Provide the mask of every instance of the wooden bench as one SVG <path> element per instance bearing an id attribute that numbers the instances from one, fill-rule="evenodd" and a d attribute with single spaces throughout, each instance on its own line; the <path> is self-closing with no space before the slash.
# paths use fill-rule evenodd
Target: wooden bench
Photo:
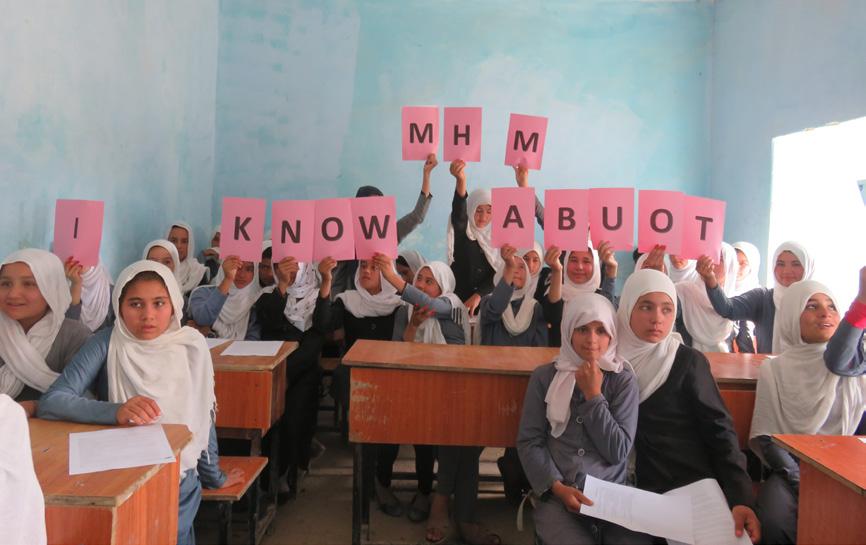
<path id="1" fill-rule="evenodd" d="M 202 501 L 218 502 L 219 520 L 219 544 L 228 545 L 231 534 L 232 514 L 233 503 L 240 501 L 246 494 L 248 503 L 247 507 L 249 540 L 250 545 L 256 545 L 260 540 L 266 529 L 265 524 L 260 527 L 258 514 L 259 490 L 259 477 L 268 462 L 268 458 L 255 456 L 247 457 L 221 456 L 220 461 L 220 466 L 227 474 L 239 468 L 243 474 L 243 480 L 233 486 L 216 489 L 202 489 Z"/>

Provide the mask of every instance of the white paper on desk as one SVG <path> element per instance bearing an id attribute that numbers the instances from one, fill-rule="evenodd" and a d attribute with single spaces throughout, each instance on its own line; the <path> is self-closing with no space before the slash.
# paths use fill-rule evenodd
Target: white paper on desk
<path id="1" fill-rule="evenodd" d="M 279 351 L 283 343 L 282 341 L 235 341 L 222 352 L 222 356 L 275 356 Z"/>
<path id="2" fill-rule="evenodd" d="M 173 462 L 175 458 L 162 426 L 158 424 L 69 434 L 69 475 L 75 475 L 117 469 L 145 466 Z"/>
<path id="3" fill-rule="evenodd" d="M 696 545 L 751 545 L 751 541 L 746 532 L 738 539 L 735 534 L 735 527 L 730 508 L 718 483 L 715 479 L 704 479 L 668 492 L 664 496 L 690 498 L 694 536 L 692 540 L 684 542 Z M 668 539 L 669 545 L 678 545 L 679 541 Z"/>
<path id="4" fill-rule="evenodd" d="M 223 344 L 231 341 L 231 339 L 219 338 L 205 338 L 206 342 L 209 349 L 219 346 Z"/>
<path id="5" fill-rule="evenodd" d="M 864 443 L 866 443 L 866 437 L 860 437 L 859 440 Z"/>
<path id="6" fill-rule="evenodd" d="M 593 502 L 592 506 L 582 505 L 580 510 L 582 514 L 608 521 L 635 531 L 688 543 L 692 542 L 693 531 L 692 524 L 692 505 L 688 496 L 666 496 L 597 479 L 588 475 L 583 490 L 584 495 Z"/>

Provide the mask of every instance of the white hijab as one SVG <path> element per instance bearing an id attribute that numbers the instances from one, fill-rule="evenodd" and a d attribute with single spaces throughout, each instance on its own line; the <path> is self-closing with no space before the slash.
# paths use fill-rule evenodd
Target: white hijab
<path id="1" fill-rule="evenodd" d="M 221 338 L 237 340 L 243 340 L 246 336 L 249 323 L 251 309 L 258 299 L 267 289 L 262 287 L 259 280 L 258 272 L 259 264 L 254 262 L 253 279 L 243 288 L 238 288 L 233 282 L 229 287 L 229 293 L 212 328 Z M 225 277 L 224 271 L 221 267 L 216 277 L 216 286 L 220 284 Z M 202 286 L 195 289 L 218 289 L 213 286 Z M 268 288 L 272 290 L 273 286 Z"/>
<path id="2" fill-rule="evenodd" d="M 760 258 L 760 252 L 756 246 L 746 241 L 739 241 L 732 245 L 735 250 L 739 250 L 745 255 L 748 262 L 749 271 L 745 277 L 741 280 L 737 280 L 735 287 L 735 296 L 744 293 L 760 286 L 759 278 Z"/>
<path id="3" fill-rule="evenodd" d="M 312 326 L 313 316 L 318 295 L 319 281 L 315 267 L 310 263 L 298 263 L 299 269 L 292 285 L 286 290 L 287 300 L 284 315 L 291 324 L 302 332 L 306 332 Z M 275 270 L 278 263 L 273 263 Z"/>
<path id="4" fill-rule="evenodd" d="M 788 251 L 795 255 L 802 265 L 804 269 L 804 273 L 801 281 L 811 280 L 815 273 L 815 263 L 805 246 L 795 241 L 788 241 L 779 245 L 774 253 L 772 262 L 768 265 L 773 269 L 781 253 Z M 778 354 L 784 352 L 786 346 L 780 335 L 778 322 L 774 320 L 772 352 Z M 785 293 L 789 289 L 776 282 L 773 289 L 773 300 L 775 308 L 779 309 Z"/>
<path id="5" fill-rule="evenodd" d="M 502 259 L 498 250 L 492 246 L 492 221 L 482 228 L 476 226 L 474 216 L 477 207 L 483 205 L 492 205 L 492 192 L 488 189 L 475 189 L 469 193 L 467 200 L 467 212 L 468 218 L 466 232 L 467 237 L 472 241 L 477 241 L 491 267 L 496 271 L 502 267 Z M 449 266 L 454 260 L 454 235 L 452 222 L 449 215 L 447 233 L 448 252 L 447 254 Z"/>
<path id="6" fill-rule="evenodd" d="M 122 403 L 135 396 L 146 396 L 156 401 L 162 413 L 161 424 L 185 424 L 192 433 L 192 440 L 181 452 L 180 472 L 196 468 L 202 452 L 206 451 L 216 402 L 214 391 L 214 372 L 210 352 L 203 336 L 195 328 L 181 326 L 183 295 L 175 278 L 168 268 L 157 262 L 142 260 L 132 264 L 120 273 L 113 296 L 113 309 L 118 318 L 110 338 L 107 361 L 108 395 L 111 403 Z M 139 274 L 146 271 L 158 273 L 168 290 L 174 312 L 167 330 L 154 340 L 140 340 L 127 330 L 120 311 L 120 297 L 125 286 Z"/>
<path id="7" fill-rule="evenodd" d="M 337 299 L 341 299 L 346 309 L 356 318 L 369 317 L 378 317 L 390 315 L 402 304 L 401 297 L 397 295 L 396 290 L 379 272 L 381 287 L 380 291 L 375 295 L 370 293 L 362 286 L 360 281 L 361 267 L 359 262 L 354 278 L 355 289 L 346 291 L 337 295 Z"/>
<path id="8" fill-rule="evenodd" d="M 533 297 L 536 292 L 538 283 L 540 278 L 540 274 L 544 266 L 545 253 L 541 245 L 537 241 L 533 241 L 533 248 L 518 251 L 517 255 L 523 259 L 528 253 L 535 252 L 538 256 L 540 261 L 540 265 L 538 270 L 527 279 L 531 284 L 529 292 Z"/>
<path id="9" fill-rule="evenodd" d="M 596 251 L 590 247 L 587 251 L 591 254 L 593 262 L 593 269 L 592 276 L 586 282 L 578 284 L 570 279 L 567 273 L 568 263 L 570 256 L 575 251 L 570 251 L 566 254 L 563 269 L 562 299 L 567 302 L 579 294 L 584 293 L 594 293 L 600 288 L 601 270 L 598 255 Z"/>
<path id="10" fill-rule="evenodd" d="M 19 322 L 0 312 L 0 358 L 6 365 L 0 365 L 0 392 L 14 398 L 19 395 L 26 385 L 41 392 L 45 392 L 60 375 L 50 369 L 45 360 L 60 330 L 71 302 L 71 296 L 63 264 L 56 255 L 40 249 L 22 249 L 8 255 L 0 265 L 4 265 L 19 262 L 27 264 L 31 270 L 40 292 L 47 303 L 49 308 L 46 314 L 25 333 Z"/>
<path id="11" fill-rule="evenodd" d="M 34 469 L 28 423 L 23 408 L 8 396 L 0 394 L 0 475 L 0 527 L 3 533 L 3 541 L 12 544 L 42 545 L 46 543 L 45 504 L 43 494 Z"/>
<path id="12" fill-rule="evenodd" d="M 412 273 L 413 277 L 417 274 L 421 267 L 425 265 L 426 261 L 420 252 L 413 250 L 404 250 L 398 253 L 398 257 L 402 257 L 406 261 L 407 265 Z"/>
<path id="13" fill-rule="evenodd" d="M 561 326 L 562 343 L 559 354 L 554 362 L 556 373 L 548 388 L 545 398 L 547 406 L 546 414 L 551 427 L 551 435 L 555 438 L 560 436 L 565 431 L 570 415 L 570 404 L 575 386 L 575 372 L 585 361 L 574 350 L 571 340 L 574 330 L 593 321 L 600 321 L 610 336 L 610 343 L 607 350 L 597 363 L 603 371 L 618 373 L 623 370 L 625 360 L 617 354 L 617 335 L 615 310 L 612 304 L 602 295 L 593 293 L 581 293 L 565 304 Z"/>
<path id="14" fill-rule="evenodd" d="M 180 262 L 175 271 L 176 276 L 184 294 L 188 293 L 198 286 L 208 269 L 196 259 L 193 229 L 187 223 L 178 221 L 171 224 L 165 238 L 168 238 L 172 227 L 178 227 L 186 230 L 188 234 L 188 250 L 186 259 Z"/>
<path id="15" fill-rule="evenodd" d="M 642 340 L 630 328 L 630 318 L 639 298 L 648 293 L 658 292 L 665 293 L 672 300 L 674 316 L 677 309 L 677 294 L 674 285 L 667 275 L 653 269 L 643 269 L 635 272 L 628 277 L 623 288 L 617 313 L 618 341 L 618 354 L 629 361 L 636 374 L 640 392 L 640 402 L 646 401 L 667 380 L 682 339 L 680 335 L 673 332 L 673 325 L 666 338 L 656 344 Z"/>
<path id="16" fill-rule="evenodd" d="M 81 306 L 80 321 L 86 325 L 91 331 L 95 331 L 105 322 L 111 302 L 111 277 L 103 263 L 99 262 L 96 266 L 91 267 L 81 275 L 82 280 L 81 295 Z"/>
<path id="17" fill-rule="evenodd" d="M 696 261 L 691 259 L 687 261 L 686 266 L 682 269 L 677 269 L 673 264 L 668 254 L 665 254 L 665 263 L 668 275 L 675 284 L 682 282 L 697 280 L 700 280 L 700 277 L 696 270 Z"/>
<path id="18" fill-rule="evenodd" d="M 692 335 L 692 347 L 703 352 L 729 352 L 726 341 L 733 331 L 733 322 L 718 315 L 715 311 L 708 297 L 705 284 L 699 276 L 697 279 L 682 282 L 675 284 L 682 306 L 683 320 L 687 331 Z M 727 296 L 732 297 L 735 292 L 737 268 L 736 252 L 732 246 L 723 242 L 721 250 L 721 258 L 725 271 L 725 280 L 720 285 Z"/>
<path id="19" fill-rule="evenodd" d="M 170 255 L 172 259 L 174 267 L 174 276 L 178 279 L 178 271 L 180 267 L 180 261 L 178 252 L 176 246 L 169 241 L 164 239 L 157 239 L 152 241 L 146 245 L 142 254 L 142 259 L 147 259 L 148 254 L 153 247 L 160 247 L 166 250 Z"/>
<path id="20" fill-rule="evenodd" d="M 433 261 L 423 265 L 416 271 L 415 280 L 423 268 L 428 268 L 442 291 L 439 297 L 448 299 L 452 307 L 452 321 L 463 328 L 464 334 L 464 343 L 469 344 L 471 340 L 468 311 L 461 300 L 454 292 L 456 285 L 456 280 L 450 267 L 442 261 Z M 442 332 L 439 320 L 434 316 L 424 321 L 416 330 L 415 342 L 431 344 L 446 344 L 446 340 Z M 408 305 L 408 320 L 411 320 L 414 310 L 413 305 Z"/>
<path id="21" fill-rule="evenodd" d="M 828 371 L 823 360 L 826 343 L 807 343 L 801 338 L 800 317 L 810 297 L 818 293 L 826 294 L 836 304 L 835 298 L 829 289 L 819 282 L 809 280 L 794 283 L 788 289 L 774 317 L 787 347 L 780 355 L 767 359 L 759 369 L 755 409 L 751 425 L 750 438 L 774 434 L 816 434 L 851 435 L 855 432 L 866 406 L 866 376 L 854 377 L 841 377 Z"/>
<path id="22" fill-rule="evenodd" d="M 502 316 L 502 321 L 505 328 L 511 336 L 516 336 L 521 334 L 527 330 L 532 323 L 535 307 L 537 303 L 534 297 L 533 285 L 528 267 L 522 257 L 517 259 L 518 265 L 524 268 L 526 280 L 523 287 L 518 289 L 514 288 L 510 300 Z M 494 286 L 498 285 L 504 274 L 505 266 L 503 262 L 503 266 L 499 269 L 494 277 Z M 514 301 L 521 301 L 516 316 L 510 303 Z"/>

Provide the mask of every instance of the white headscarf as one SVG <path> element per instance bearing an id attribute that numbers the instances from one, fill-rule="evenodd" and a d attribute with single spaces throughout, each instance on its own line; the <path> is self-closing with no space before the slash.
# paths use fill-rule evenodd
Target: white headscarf
<path id="1" fill-rule="evenodd" d="M 625 360 L 617 354 L 617 335 L 615 310 L 612 304 L 602 295 L 593 293 L 581 293 L 565 304 L 561 326 L 561 335 L 562 341 L 559 354 L 554 362 L 556 373 L 548 388 L 545 398 L 547 406 L 546 414 L 551 427 L 551 436 L 558 437 L 565 431 L 570 415 L 570 404 L 575 386 L 575 372 L 585 361 L 576 353 L 570 340 L 575 329 L 595 321 L 601 322 L 610 336 L 610 343 L 607 350 L 597 363 L 603 371 L 617 373 L 622 372 Z"/>
<path id="2" fill-rule="evenodd" d="M 286 290 L 287 300 L 284 315 L 291 324 L 302 332 L 308 331 L 312 324 L 315 307 L 318 296 L 319 281 L 314 264 L 298 262 L 299 269 L 294 281 Z M 278 263 L 273 263 L 275 270 Z"/>
<path id="3" fill-rule="evenodd" d="M 96 266 L 91 267 L 81 275 L 82 280 L 81 293 L 81 306 L 80 321 L 92 331 L 96 331 L 104 322 L 108 314 L 111 302 L 111 277 L 103 263 L 99 262 Z"/>
<path id="4" fill-rule="evenodd" d="M 178 275 L 178 271 L 180 267 L 180 261 L 178 252 L 176 246 L 169 241 L 164 239 L 157 239 L 152 241 L 146 245 L 142 254 L 142 259 L 148 259 L 148 254 L 153 247 L 160 247 L 166 250 L 171 256 L 174 266 L 174 274 L 177 279 Z"/>
<path id="5" fill-rule="evenodd" d="M 675 284 L 682 282 L 697 280 L 700 280 L 700 277 L 696 270 L 696 261 L 692 259 L 688 260 L 686 266 L 682 269 L 677 269 L 673 264 L 668 254 L 665 254 L 665 263 L 668 275 Z"/>
<path id="6" fill-rule="evenodd" d="M 587 251 L 592 255 L 593 265 L 593 271 L 591 276 L 586 282 L 578 284 L 571 280 L 567 273 L 568 263 L 570 255 L 576 251 L 570 251 L 566 254 L 563 269 L 562 299 L 567 302 L 577 295 L 583 293 L 594 293 L 600 288 L 601 270 L 597 251 L 589 247 Z"/>
<path id="7" fill-rule="evenodd" d="M 756 246 L 746 241 L 739 241 L 732 245 L 735 250 L 739 250 L 745 255 L 748 262 L 749 271 L 745 277 L 741 280 L 737 280 L 735 288 L 735 296 L 744 293 L 760 286 L 759 278 L 760 258 L 760 252 Z"/>
<path id="8" fill-rule="evenodd" d="M 390 315 L 402 304 L 401 297 L 397 295 L 396 290 L 379 272 L 381 287 L 380 291 L 374 295 L 370 293 L 362 286 L 360 281 L 361 267 L 359 262 L 354 278 L 355 289 L 346 291 L 337 295 L 337 299 L 341 299 L 346 309 L 356 318 L 369 317 L 378 317 Z"/>
<path id="9" fill-rule="evenodd" d="M 774 253 L 772 262 L 768 265 L 773 269 L 781 253 L 788 251 L 795 255 L 802 265 L 804 269 L 804 273 L 801 281 L 810 280 L 814 277 L 815 267 L 814 261 L 805 246 L 795 241 L 788 241 L 779 245 Z M 778 322 L 774 321 L 772 352 L 778 354 L 782 353 L 786 347 L 780 336 Z M 778 310 L 783 299 L 784 295 L 788 288 L 776 282 L 773 289 L 773 300 L 775 308 Z"/>
<path id="10" fill-rule="evenodd" d="M 0 527 L 3 533 L 3 541 L 12 544 L 44 545 L 46 541 L 45 505 L 43 495 L 35 473 L 27 418 L 22 407 L 8 396 L 0 394 L 0 475 Z"/>
<path id="11" fill-rule="evenodd" d="M 658 343 L 653 343 L 642 340 L 633 332 L 630 326 L 631 315 L 639 298 L 648 293 L 660 292 L 666 294 L 672 300 L 674 317 L 677 309 L 677 294 L 674 285 L 667 275 L 653 269 L 644 269 L 635 272 L 628 277 L 623 288 L 617 313 L 618 341 L 618 354 L 629 361 L 636 374 L 640 391 L 640 402 L 646 400 L 667 380 L 682 339 L 680 335 L 673 332 L 673 324 L 667 337 Z"/>
<path id="12" fill-rule="evenodd" d="M 199 285 L 204 275 L 209 270 L 197 260 L 195 252 L 194 236 L 193 229 L 187 223 L 178 221 L 171 224 L 165 238 L 169 238 L 171 228 L 178 227 L 186 230 L 188 234 L 188 250 L 186 259 L 180 262 L 175 271 L 175 274 L 181 287 L 183 293 L 186 294 L 190 292 Z"/>
<path id="13" fill-rule="evenodd" d="M 533 241 L 533 247 L 529 249 L 519 250 L 516 254 L 523 259 L 528 253 L 535 252 L 538 256 L 541 263 L 538 270 L 528 278 L 528 282 L 531 283 L 529 293 L 533 295 L 536 293 L 541 271 L 544 265 L 545 254 L 543 248 L 537 241 Z"/>
<path id="14" fill-rule="evenodd" d="M 533 285 L 530 275 L 528 267 L 522 258 L 519 258 L 515 261 L 525 270 L 525 282 L 523 287 L 518 289 L 513 289 L 510 301 L 502 315 L 502 321 L 505 328 L 511 336 L 516 336 L 521 334 L 527 330 L 532 323 L 535 307 L 537 303 L 531 290 Z M 494 276 L 494 286 L 498 285 L 504 274 L 505 267 L 504 263 Z M 519 310 L 515 316 L 511 302 L 520 300 Z"/>
<path id="15" fill-rule="evenodd" d="M 111 403 L 123 403 L 135 396 L 145 396 L 155 400 L 162 413 L 161 424 L 185 424 L 192 433 L 192 440 L 181 452 L 180 472 L 196 468 L 202 452 L 206 451 L 216 402 L 214 391 L 214 372 L 210 352 L 203 336 L 195 328 L 181 326 L 183 296 L 175 278 L 168 268 L 158 262 L 143 260 L 132 264 L 120 273 L 113 296 L 113 308 L 117 319 L 110 338 L 107 361 L 108 395 Z M 139 274 L 149 270 L 160 275 L 168 291 L 174 312 L 167 330 L 153 340 L 140 340 L 127 330 L 120 311 L 120 297 L 125 286 Z"/>
<path id="16" fill-rule="evenodd" d="M 6 365 L 0 365 L 0 393 L 4 393 L 14 398 L 19 395 L 26 385 L 41 392 L 45 392 L 60 375 L 50 369 L 45 360 L 60 330 L 71 302 L 71 296 L 63 264 L 56 255 L 40 249 L 22 249 L 8 255 L 0 265 L 22 262 L 29 266 L 39 289 L 49 308 L 46 314 L 25 333 L 19 322 L 0 312 L 0 357 Z"/>
<path id="17" fill-rule="evenodd" d="M 502 259 L 498 250 L 492 246 L 492 221 L 482 228 L 476 227 L 474 216 L 477 207 L 483 205 L 492 205 L 492 192 L 488 189 L 476 189 L 469 193 L 467 200 L 467 212 L 468 218 L 466 232 L 467 237 L 472 241 L 477 241 L 491 267 L 496 271 L 502 267 Z M 454 262 L 454 237 L 453 226 L 449 214 L 447 233 L 448 252 L 447 256 L 449 265 Z"/>
<path id="18" fill-rule="evenodd" d="M 402 257 L 406 262 L 414 278 L 421 267 L 425 265 L 426 261 L 420 252 L 413 250 L 404 250 L 399 252 L 398 257 Z"/>
<path id="19" fill-rule="evenodd" d="M 246 336 L 252 307 L 257 301 L 261 294 L 268 290 L 261 286 L 258 273 L 259 263 L 254 263 L 253 279 L 243 288 L 237 288 L 233 281 L 229 287 L 229 293 L 212 328 L 221 338 L 237 340 L 243 340 Z M 216 277 L 216 286 L 220 284 L 225 277 L 224 271 L 221 267 Z M 219 289 L 212 286 L 202 286 L 195 289 Z M 272 290 L 273 286 L 268 288 Z"/>
<path id="20" fill-rule="evenodd" d="M 469 345 L 471 338 L 468 311 L 461 300 L 454 292 L 456 285 L 456 280 L 450 267 L 442 261 L 433 261 L 423 265 L 416 271 L 415 280 L 423 268 L 428 268 L 442 291 L 439 297 L 448 299 L 452 307 L 452 321 L 463 328 L 465 343 Z M 446 340 L 441 330 L 441 325 L 435 316 L 426 320 L 416 329 L 415 342 L 431 344 L 446 344 Z M 408 320 L 411 320 L 414 309 L 412 305 L 408 305 Z"/>
<path id="21" fill-rule="evenodd" d="M 698 278 L 676 284 L 676 290 L 681 300 L 683 320 L 687 331 L 692 335 L 692 347 L 703 352 L 729 352 L 726 341 L 733 331 L 733 322 L 718 315 L 715 311 L 708 297 L 705 285 L 702 279 Z M 727 296 L 732 297 L 735 291 L 737 267 L 736 252 L 732 246 L 723 242 L 721 250 L 721 260 L 725 270 L 725 280 L 720 285 Z"/>
<path id="22" fill-rule="evenodd" d="M 790 286 L 776 312 L 775 319 L 787 347 L 780 355 L 765 360 L 759 370 L 755 409 L 751 426 L 750 437 L 775 434 L 814 434 L 851 435 L 855 432 L 866 406 L 866 376 L 854 377 L 840 377 L 828 371 L 823 360 L 826 343 L 807 343 L 801 338 L 800 317 L 810 297 L 821 292 L 836 302 L 830 290 L 819 282 L 808 280 L 795 283 Z"/>

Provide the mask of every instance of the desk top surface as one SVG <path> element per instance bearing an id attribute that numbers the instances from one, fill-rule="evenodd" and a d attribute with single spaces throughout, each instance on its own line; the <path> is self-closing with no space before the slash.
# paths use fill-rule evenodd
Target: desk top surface
<path id="1" fill-rule="evenodd" d="M 766 354 L 746 354 L 724 353 L 704 353 L 709 361 L 714 378 L 720 383 L 754 383 L 757 381 L 760 364 L 770 355 Z"/>
<path id="2" fill-rule="evenodd" d="M 802 462 L 809 463 L 827 475 L 846 485 L 860 495 L 866 495 L 866 445 L 860 437 L 850 436 L 803 435 L 773 435 L 773 441 L 799 458 Z"/>
<path id="3" fill-rule="evenodd" d="M 114 426 L 102 426 L 36 419 L 29 419 L 31 447 L 35 471 L 44 495 L 46 504 L 114 506 L 119 506 L 163 466 L 155 465 L 75 475 L 69 475 L 69 434 L 117 428 Z M 186 426 L 177 424 L 166 424 L 162 426 L 175 456 L 188 444 L 193 436 Z"/>
<path id="4" fill-rule="evenodd" d="M 233 371 L 237 372 L 252 371 L 272 371 L 298 347 L 298 343 L 293 341 L 283 342 L 281 347 L 275 356 L 222 356 L 222 352 L 228 348 L 232 341 L 227 342 L 210 349 L 215 371 Z"/>

